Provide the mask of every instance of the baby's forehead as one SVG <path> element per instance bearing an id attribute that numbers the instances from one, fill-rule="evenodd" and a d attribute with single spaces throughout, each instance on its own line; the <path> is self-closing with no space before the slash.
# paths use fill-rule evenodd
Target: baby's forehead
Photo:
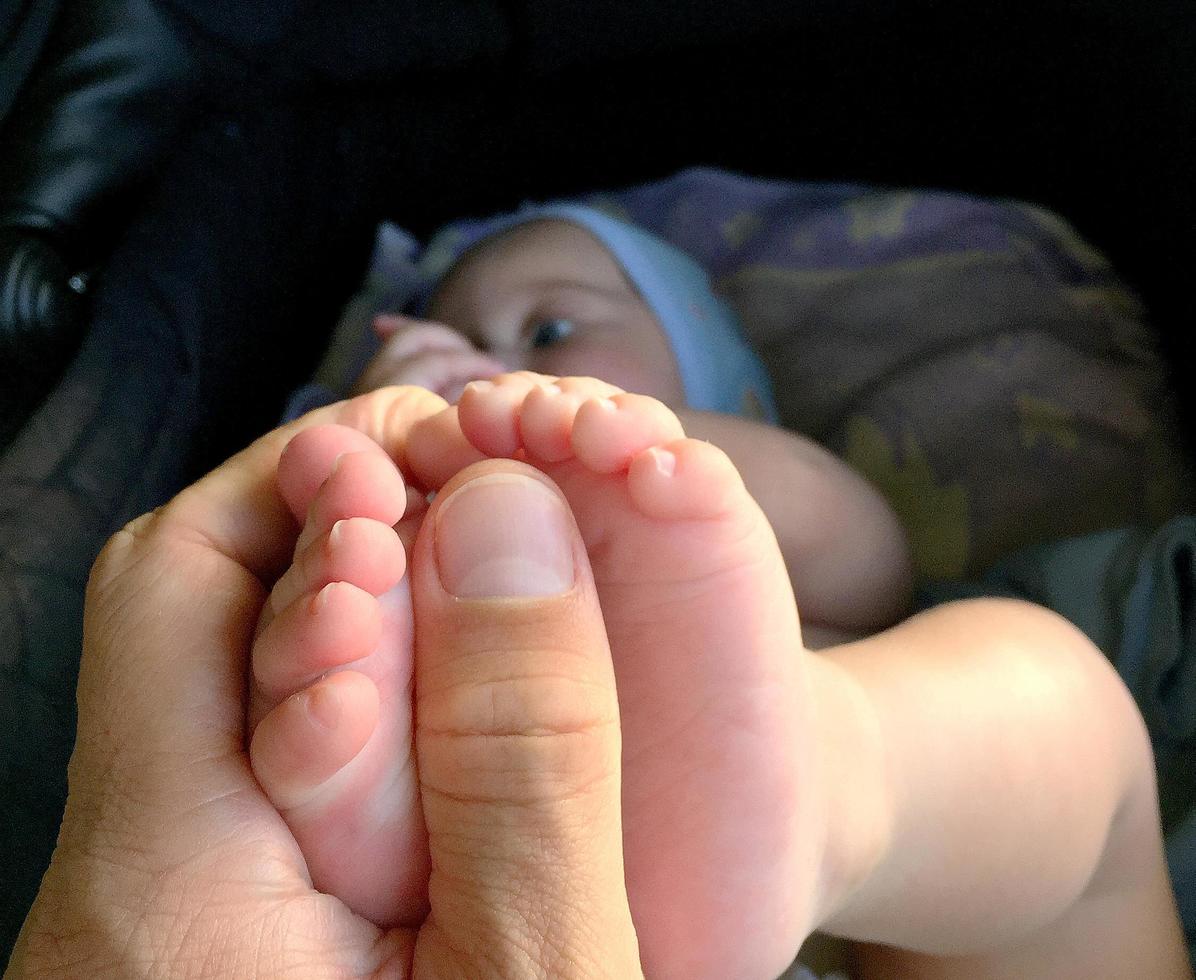
<path id="1" fill-rule="evenodd" d="M 545 217 L 523 222 L 489 236 L 471 247 L 451 266 L 433 291 L 432 304 L 475 286 L 516 287 L 525 289 L 548 288 L 563 283 L 609 291 L 637 293 L 617 258 L 597 236 L 575 222 L 560 218 Z"/>

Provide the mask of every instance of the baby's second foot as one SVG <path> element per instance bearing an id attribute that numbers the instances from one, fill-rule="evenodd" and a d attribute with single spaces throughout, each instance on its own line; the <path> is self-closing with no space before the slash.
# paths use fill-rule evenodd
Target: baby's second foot
<path id="1" fill-rule="evenodd" d="M 409 545 L 425 503 L 422 495 L 408 492 L 396 467 L 377 445 L 358 432 L 341 426 L 320 426 L 298 434 L 280 460 L 278 480 L 289 505 L 305 522 L 291 566 L 273 588 L 254 646 L 249 721 L 253 735 L 249 751 L 255 775 L 288 824 L 301 849 L 315 885 L 380 925 L 419 923 L 425 907 L 428 870 L 427 847 L 412 749 L 412 621 L 403 536 Z"/>
<path id="2" fill-rule="evenodd" d="M 525 459 L 557 482 L 569 501 L 588 550 L 614 658 L 624 742 L 624 829 L 627 883 L 647 974 L 656 977 L 763 977 L 779 975 L 794 955 L 807 925 L 809 886 L 797 869 L 816 867 L 817 803 L 798 792 L 812 765 L 796 606 L 772 529 L 725 454 L 709 443 L 685 438 L 676 416 L 660 402 L 587 378 L 558 379 L 522 372 L 468 385 L 459 405 L 414 427 L 407 456 L 416 475 L 435 488 L 481 454 Z"/>

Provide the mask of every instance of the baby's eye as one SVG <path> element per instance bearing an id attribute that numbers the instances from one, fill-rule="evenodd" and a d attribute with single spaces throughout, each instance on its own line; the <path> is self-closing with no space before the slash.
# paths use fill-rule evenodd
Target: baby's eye
<path id="1" fill-rule="evenodd" d="M 548 347 L 558 342 L 571 334 L 574 330 L 574 324 L 571 320 L 564 318 L 551 318 L 533 322 L 528 332 L 530 347 L 536 349 Z"/>

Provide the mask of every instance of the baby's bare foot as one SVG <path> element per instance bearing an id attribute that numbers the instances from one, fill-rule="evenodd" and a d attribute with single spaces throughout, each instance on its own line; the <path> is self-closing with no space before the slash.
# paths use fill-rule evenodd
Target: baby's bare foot
<path id="1" fill-rule="evenodd" d="M 792 958 L 807 928 L 809 883 L 797 869 L 816 867 L 817 804 L 798 791 L 813 765 L 801 670 L 799 625 L 788 576 L 771 529 L 726 455 L 711 444 L 686 438 L 675 415 L 661 403 L 585 377 L 561 379 L 521 372 L 468 385 L 458 405 L 415 426 L 410 436 L 407 459 L 416 475 L 435 489 L 478 455 L 522 458 L 552 478 L 565 493 L 588 548 L 615 662 L 624 740 L 624 827 L 628 886 L 647 974 L 656 977 L 763 977 L 779 975 Z"/>
<path id="2" fill-rule="evenodd" d="M 424 496 L 408 491 L 398 470 L 377 445 L 356 431 L 340 426 L 321 426 L 299 433 L 282 456 L 278 479 L 288 504 L 304 522 L 292 566 L 274 586 L 254 645 L 250 711 L 251 761 L 257 778 L 290 827 L 304 855 L 314 884 L 380 925 L 418 922 L 425 907 L 428 859 L 412 749 L 412 619 L 402 536 L 412 539 Z"/>

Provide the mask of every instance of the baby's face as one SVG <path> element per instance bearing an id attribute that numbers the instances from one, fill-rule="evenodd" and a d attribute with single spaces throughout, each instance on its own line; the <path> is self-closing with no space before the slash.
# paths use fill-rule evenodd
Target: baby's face
<path id="1" fill-rule="evenodd" d="M 596 377 L 634 392 L 651 395 L 676 408 L 685 405 L 684 392 L 674 357 L 662 328 L 606 248 L 585 229 L 566 221 L 543 220 L 521 225 L 476 249 L 450 272 L 436 290 L 428 307 L 429 318 L 451 326 L 511 370 L 529 370 L 557 376 L 584 375 Z"/>

